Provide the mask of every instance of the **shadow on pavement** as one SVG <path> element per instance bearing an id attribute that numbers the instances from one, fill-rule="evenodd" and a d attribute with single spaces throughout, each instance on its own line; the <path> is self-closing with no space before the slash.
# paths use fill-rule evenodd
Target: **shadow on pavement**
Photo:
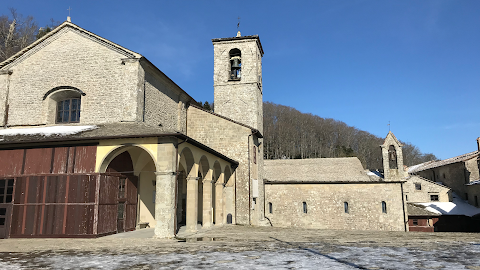
<path id="1" fill-rule="evenodd" d="M 270 237 L 270 238 L 282 243 L 292 246 L 301 250 L 307 251 L 314 254 L 319 255 L 346 265 L 351 266 L 358 269 L 364 269 L 368 270 L 369 269 L 340 259 L 330 256 L 326 254 L 323 254 L 315 250 L 308 248 L 307 248 L 300 246 L 296 246 L 296 245 L 289 242 L 283 241 L 279 239 L 272 237 Z"/>

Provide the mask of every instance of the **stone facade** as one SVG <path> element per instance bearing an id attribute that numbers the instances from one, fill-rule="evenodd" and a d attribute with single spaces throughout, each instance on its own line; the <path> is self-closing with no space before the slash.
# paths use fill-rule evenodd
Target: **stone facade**
<path id="1" fill-rule="evenodd" d="M 405 231 L 405 225 L 404 212 L 402 198 L 401 183 L 357 183 L 353 182 L 338 184 L 310 184 L 306 183 L 298 184 L 265 184 L 267 211 L 266 215 L 274 226 L 285 227 L 301 227 L 323 229 L 358 230 L 372 230 Z M 382 202 L 386 202 L 386 213 L 382 212 Z M 348 203 L 348 213 L 345 212 L 344 202 Z M 305 214 L 303 203 L 306 203 L 306 212 Z"/>
<path id="2" fill-rule="evenodd" d="M 437 196 L 439 202 L 451 202 L 451 189 L 446 186 L 436 183 L 422 177 L 413 175 L 408 177 L 404 186 L 405 199 L 409 202 L 429 202 Z"/>
<path id="3" fill-rule="evenodd" d="M 403 181 L 385 181 L 379 178 L 369 178 L 357 157 L 349 158 L 327 158 L 292 160 L 265 160 L 265 186 L 266 216 L 271 221 L 272 225 L 284 227 L 293 226 L 313 228 L 328 229 L 368 230 L 385 230 L 400 231 L 407 230 L 406 221 L 405 203 L 403 195 Z"/>
<path id="4" fill-rule="evenodd" d="M 263 204 L 264 200 L 263 189 L 263 152 L 263 146 L 258 137 L 251 128 L 228 119 L 219 116 L 194 106 L 189 106 L 187 114 L 188 118 L 187 135 L 224 154 L 238 161 L 240 165 L 236 169 L 236 173 L 237 177 L 234 183 L 227 183 L 226 188 L 232 188 L 235 183 L 235 206 L 236 212 L 234 216 L 236 224 L 249 224 L 258 225 L 263 218 L 264 214 Z M 255 200 L 256 207 L 253 206 L 254 200 L 253 185 L 257 185 L 258 189 L 258 194 Z M 254 145 L 257 151 L 256 156 L 253 153 Z M 257 184 L 252 180 L 258 180 Z"/>
<path id="5" fill-rule="evenodd" d="M 65 21 L 55 33 L 45 39 L 40 40 L 30 49 L 12 62 L 5 61 L 0 68 L 0 111 L 4 117 L 8 103 L 8 122 L 4 123 L 5 117 L 0 118 L 2 125 L 10 126 L 43 125 L 55 124 L 56 112 L 56 101 L 75 92 L 70 89 L 79 89 L 83 95 L 76 94 L 81 98 L 81 107 L 80 124 L 94 124 L 120 122 L 144 122 L 154 125 L 160 125 L 181 131 L 185 130 L 186 111 L 183 104 L 192 99 L 161 72 L 155 69 L 141 55 L 120 47 L 72 24 Z"/>

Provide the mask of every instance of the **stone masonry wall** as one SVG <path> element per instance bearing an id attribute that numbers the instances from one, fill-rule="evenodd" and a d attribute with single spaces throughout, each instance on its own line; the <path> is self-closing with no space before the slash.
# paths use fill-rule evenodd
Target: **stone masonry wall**
<path id="1" fill-rule="evenodd" d="M 256 174 L 251 177 L 257 176 L 259 181 L 259 196 L 255 210 L 249 210 L 249 192 L 253 192 L 249 186 L 249 145 L 252 149 L 253 142 L 250 129 L 227 120 L 192 106 L 188 108 L 187 115 L 188 120 L 187 129 L 187 135 L 200 142 L 239 162 L 240 163 L 236 171 L 236 224 L 249 224 L 249 213 L 252 217 L 252 225 L 258 224 L 258 220 L 263 216 L 263 204 L 264 206 L 263 185 L 263 155 L 257 153 L 257 164 L 250 163 L 250 170 L 253 171 L 256 165 Z M 261 144 L 259 151 L 263 154 L 263 149 Z"/>
<path id="2" fill-rule="evenodd" d="M 176 130 L 181 132 L 185 132 L 186 118 L 186 111 L 185 107 L 186 99 L 179 88 L 162 75 L 149 68 L 144 66 L 146 71 L 145 74 L 145 123 L 156 126 L 160 125 L 171 130 Z"/>
<path id="3" fill-rule="evenodd" d="M 479 164 L 476 158 L 475 158 L 465 161 L 465 166 L 468 172 L 468 181 L 470 182 L 480 180 Z"/>
<path id="4" fill-rule="evenodd" d="M 407 182 L 404 185 L 404 191 L 406 198 L 408 202 L 430 202 L 431 200 L 430 195 L 439 195 L 439 202 L 450 202 L 450 189 L 437 184 L 433 182 L 428 181 L 418 176 L 412 176 L 406 179 Z M 415 187 L 415 184 L 421 184 L 421 190 L 417 190 Z"/>
<path id="5" fill-rule="evenodd" d="M 446 186 L 450 187 L 455 193 L 465 199 L 466 187 L 465 185 L 466 181 L 465 171 L 465 167 L 463 162 L 459 162 L 419 172 L 418 175 L 428 179 L 435 182 L 442 182 Z M 435 179 L 433 176 L 435 173 Z"/>
<path id="6" fill-rule="evenodd" d="M 47 124 L 47 114 L 51 113 L 47 107 L 48 100 L 43 100 L 43 96 L 50 90 L 59 86 L 73 86 L 83 91 L 86 95 L 82 97 L 82 102 L 80 123 L 98 123 L 140 120 L 138 113 L 138 100 L 144 98 L 138 95 L 143 92 L 139 87 L 140 74 L 138 62 L 121 64 L 123 59 L 128 57 L 118 51 L 105 46 L 97 42 L 92 38 L 76 30 L 66 27 L 11 64 L 3 68 L 12 70 L 10 85 L 10 100 L 9 125 L 32 125 Z M 0 90 L 5 92 L 5 86 Z"/>
<path id="7" fill-rule="evenodd" d="M 298 227 L 323 229 L 404 231 L 405 230 L 404 221 L 404 212 L 400 183 L 384 183 L 368 184 L 352 183 L 350 184 L 265 184 L 267 210 L 266 215 L 274 226 L 283 227 Z M 382 213 L 382 201 L 386 201 L 387 213 Z M 344 207 L 344 202 L 348 202 L 349 213 L 345 213 Z M 307 213 L 303 213 L 303 202 L 307 203 Z M 272 203 L 272 213 L 269 213 L 268 203 Z"/>

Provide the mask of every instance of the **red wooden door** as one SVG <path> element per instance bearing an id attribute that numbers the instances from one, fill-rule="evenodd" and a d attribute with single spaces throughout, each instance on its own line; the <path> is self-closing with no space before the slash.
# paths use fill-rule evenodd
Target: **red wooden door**
<path id="1" fill-rule="evenodd" d="M 12 210 L 13 202 L 12 204 L 13 198 L 14 179 L 0 179 L 0 239 L 10 238 L 9 237 L 10 226 L 11 220 Z"/>
<path id="2" fill-rule="evenodd" d="M 136 226 L 136 220 L 137 198 L 137 186 L 138 178 L 132 174 L 126 176 L 123 175 L 119 177 L 119 186 L 117 212 L 117 232 L 121 232 L 134 230 Z"/>

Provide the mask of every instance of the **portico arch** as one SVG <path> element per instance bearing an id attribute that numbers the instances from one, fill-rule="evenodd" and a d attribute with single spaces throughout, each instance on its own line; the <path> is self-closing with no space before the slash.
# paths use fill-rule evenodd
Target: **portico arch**
<path id="1" fill-rule="evenodd" d="M 100 165 L 100 172 L 110 174 L 119 175 L 118 183 L 112 186 L 118 188 L 117 223 L 119 232 L 123 230 L 131 230 L 138 226 L 139 224 L 152 227 L 156 225 L 155 218 L 155 179 L 156 165 L 154 160 L 148 151 L 141 147 L 133 145 L 123 145 L 114 149 L 107 154 Z M 124 219 L 122 222 L 122 215 Z"/>

